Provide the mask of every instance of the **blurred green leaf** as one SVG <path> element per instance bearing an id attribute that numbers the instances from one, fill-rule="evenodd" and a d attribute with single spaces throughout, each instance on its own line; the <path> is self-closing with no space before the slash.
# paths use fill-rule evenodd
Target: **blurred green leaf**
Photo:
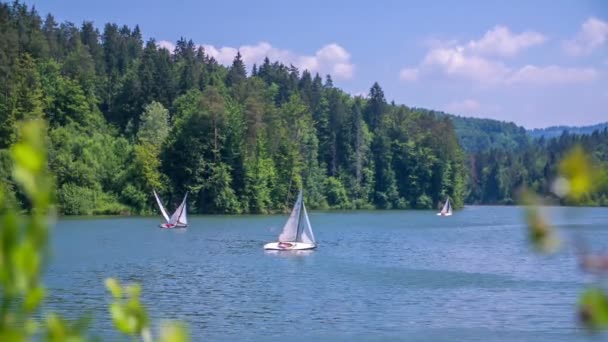
<path id="1" fill-rule="evenodd" d="M 148 326 L 148 320 L 145 308 L 141 303 L 139 298 L 141 291 L 141 286 L 138 284 L 130 284 L 122 287 L 116 279 L 110 278 L 106 280 L 106 286 L 113 295 L 114 301 L 110 306 L 110 311 L 115 327 L 123 333 L 128 335 L 145 334 Z M 126 294 L 127 299 L 122 296 Z"/>
<path id="2" fill-rule="evenodd" d="M 525 217 L 528 229 L 528 233 L 530 241 L 537 251 L 548 253 L 556 251 L 560 244 L 560 242 L 554 229 L 542 213 L 540 208 L 542 204 L 542 202 L 538 196 L 531 192 L 524 190 L 522 193 L 520 202 L 522 202 L 525 206 Z"/>
<path id="3" fill-rule="evenodd" d="M 41 170 L 44 165 L 43 155 L 36 150 L 32 145 L 20 143 L 21 144 L 15 144 L 12 148 L 12 155 L 17 165 L 32 173 L 37 173 Z"/>
<path id="4" fill-rule="evenodd" d="M 581 146 L 576 146 L 566 154 L 566 155 L 559 164 L 559 174 L 567 180 L 569 192 L 566 195 L 578 201 L 581 197 L 591 191 L 594 178 L 594 169 L 590 159 Z"/>
<path id="5" fill-rule="evenodd" d="M 112 303 L 110 306 L 110 311 L 114 325 L 121 332 L 128 335 L 132 335 L 135 334 L 136 323 L 127 313 L 124 307 L 119 303 Z"/>
<path id="6" fill-rule="evenodd" d="M 37 286 L 37 287 L 33 289 L 28 293 L 27 294 L 24 303 L 24 307 L 27 312 L 32 312 L 36 309 L 37 309 L 40 304 L 44 298 L 45 294 L 45 289 L 41 286 Z"/>
<path id="7" fill-rule="evenodd" d="M 159 342 L 185 342 L 190 341 L 190 337 L 188 333 L 188 329 L 182 324 L 178 322 L 169 322 L 165 323 L 161 326 L 160 337 Z"/>
<path id="8" fill-rule="evenodd" d="M 49 314 L 46 319 L 47 325 L 47 341 L 54 342 L 81 342 L 86 340 L 84 336 L 84 329 L 88 324 L 88 318 L 79 319 L 72 324 L 55 314 Z"/>
<path id="9" fill-rule="evenodd" d="M 593 329 L 599 329 L 608 328 L 608 298 L 603 290 L 598 288 L 590 288 L 583 292 L 579 300 L 579 312 L 581 320 L 586 327 Z"/>
<path id="10" fill-rule="evenodd" d="M 105 282 L 106 288 L 110 291 L 113 297 L 117 299 L 122 298 L 122 290 L 119 283 L 116 279 L 112 278 L 109 278 L 105 280 Z"/>

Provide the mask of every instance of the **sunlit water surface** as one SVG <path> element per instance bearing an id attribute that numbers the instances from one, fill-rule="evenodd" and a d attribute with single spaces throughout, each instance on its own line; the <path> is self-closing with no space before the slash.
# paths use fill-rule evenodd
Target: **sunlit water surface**
<path id="1" fill-rule="evenodd" d="M 522 209 L 514 207 L 467 207 L 447 219 L 425 211 L 311 212 L 310 219 L 320 247 L 314 252 L 296 254 L 287 252 L 273 253 L 263 252 L 262 244 L 275 240 L 286 218 L 281 216 L 191 216 L 188 229 L 174 230 L 158 229 L 159 218 L 66 219 L 58 221 L 53 233 L 53 257 L 44 278 L 50 294 L 45 308 L 72 317 L 92 314 L 91 334 L 107 341 L 121 338 L 112 328 L 107 308 L 110 298 L 102 283 L 107 276 L 143 284 L 143 300 L 149 309 L 155 332 L 161 319 L 175 319 L 187 322 L 194 340 L 226 341 L 263 340 L 375 340 L 560 341 L 598 339 L 582 331 L 576 320 L 576 301 L 581 290 L 595 279 L 580 272 L 571 247 L 551 257 L 534 254 L 527 243 Z M 597 248 L 608 247 L 608 208 L 552 208 L 547 211 L 566 242 L 576 236 L 587 237 Z"/>

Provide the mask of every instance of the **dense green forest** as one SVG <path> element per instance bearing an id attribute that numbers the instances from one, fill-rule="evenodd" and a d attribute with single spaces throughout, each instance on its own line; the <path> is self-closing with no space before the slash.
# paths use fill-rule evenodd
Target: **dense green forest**
<path id="1" fill-rule="evenodd" d="M 430 113 L 440 117 L 449 117 L 453 124 L 461 146 L 468 153 L 474 153 L 494 149 L 507 150 L 511 151 L 524 149 L 530 145 L 531 140 L 528 136 L 524 128 L 513 123 L 491 119 L 486 119 L 456 116 L 439 111 L 432 111 L 416 107 L 415 112 Z"/>
<path id="2" fill-rule="evenodd" d="M 589 135 L 577 135 L 564 132 L 561 136 L 547 140 L 543 138 L 537 139 L 525 149 L 517 151 L 494 149 L 470 155 L 470 189 L 467 200 L 468 203 L 503 204 L 513 204 L 517 198 L 517 191 L 523 187 L 558 201 L 559 199 L 552 193 L 552 183 L 558 172 L 559 163 L 574 146 L 581 146 L 598 169 L 597 183 L 593 184 L 594 191 L 575 203 L 560 199 L 560 204 L 594 205 L 608 206 L 608 128 L 598 130 Z"/>
<path id="3" fill-rule="evenodd" d="M 190 209 L 196 213 L 263 213 L 285 209 L 302 187 L 311 208 L 434 208 L 449 195 L 457 207 L 462 206 L 466 189 L 466 162 L 450 119 L 387 103 L 380 85 L 373 84 L 367 98 L 353 97 L 334 86 L 329 75 L 323 77 L 267 59 L 248 73 L 239 54 L 229 68 L 221 65 L 190 40 L 180 38 L 173 52 L 160 47 L 151 39 L 144 43 L 140 29 L 108 23 L 100 30 L 89 21 L 77 26 L 68 22 L 58 24 L 51 14 L 42 19 L 36 10 L 18 2 L 0 4 L 0 182 L 14 201 L 25 202 L 10 180 L 7 148 L 16 141 L 17 126 L 24 120 L 44 119 L 49 122 L 48 137 L 50 167 L 56 177 L 58 206 L 63 214 L 128 213 L 153 213 L 152 188 L 174 203 L 188 190 Z"/>
<path id="4" fill-rule="evenodd" d="M 435 208 L 449 195 L 457 208 L 465 203 L 513 203 L 513 190 L 523 183 L 546 194 L 561 154 L 583 137 L 532 142 L 522 127 L 494 120 L 465 118 L 387 102 L 380 84 L 373 84 L 367 97 L 354 97 L 334 86 L 330 75 L 322 76 L 266 59 L 248 72 L 239 53 L 230 66 L 223 66 L 192 41 L 180 37 L 173 52 L 158 46 L 153 38 L 144 43 L 140 29 L 108 23 L 102 29 L 87 21 L 78 26 L 68 22 L 58 24 L 51 14 L 43 18 L 33 8 L 18 2 L 0 3 L 0 185 L 13 202 L 27 204 L 11 180 L 7 148 L 16 141 L 19 123 L 33 119 L 48 120 L 49 165 L 55 177 L 59 210 L 64 214 L 135 214 L 156 212 L 151 194 L 154 188 L 171 203 L 179 201 L 185 192 L 189 192 L 189 205 L 193 213 L 268 213 L 287 209 L 301 187 L 311 209 L 395 208 Z M 589 144 L 588 148 L 605 151 L 606 134 L 593 135 L 604 144 Z M 606 161 L 606 154 L 597 152 L 594 158 Z M 607 203 L 600 198 L 589 203 Z"/>
<path id="5" fill-rule="evenodd" d="M 528 135 L 534 138 L 539 138 L 544 137 L 545 139 L 549 138 L 558 137 L 565 131 L 571 134 L 586 135 L 592 134 L 595 131 L 600 131 L 608 127 L 608 122 L 607 122 L 586 126 L 579 126 L 575 127 L 569 126 L 553 126 L 545 128 L 539 129 L 533 129 L 527 131 Z"/>

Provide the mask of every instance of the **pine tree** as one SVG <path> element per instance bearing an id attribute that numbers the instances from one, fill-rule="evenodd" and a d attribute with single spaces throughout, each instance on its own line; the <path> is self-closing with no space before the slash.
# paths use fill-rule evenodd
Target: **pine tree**
<path id="1" fill-rule="evenodd" d="M 234 59 L 231 67 L 230 68 L 226 78 L 226 86 L 233 87 L 241 83 L 247 78 L 245 65 L 242 59 L 242 55 L 238 52 Z"/>

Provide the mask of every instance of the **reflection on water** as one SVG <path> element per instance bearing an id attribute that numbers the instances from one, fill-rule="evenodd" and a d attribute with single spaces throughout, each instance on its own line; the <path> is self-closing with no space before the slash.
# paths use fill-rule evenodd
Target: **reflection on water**
<path id="1" fill-rule="evenodd" d="M 584 338 L 574 319 L 574 307 L 585 278 L 579 273 L 572 252 L 567 250 L 553 257 L 540 257 L 531 253 L 527 242 L 520 209 L 512 207 L 470 207 L 449 218 L 438 218 L 434 212 L 409 211 L 314 213 L 310 215 L 319 247 L 315 250 L 289 251 L 263 251 L 263 244 L 275 240 L 285 216 L 211 216 L 191 217 L 189 229 L 159 230 L 157 218 L 62 219 L 54 231 L 54 260 L 44 277 L 50 292 L 46 307 L 74 318 L 90 311 L 94 320 L 93 332 L 107 340 L 117 340 L 107 313 L 108 296 L 103 286 L 103 279 L 112 276 L 124 281 L 137 281 L 143 284 L 143 300 L 150 309 L 153 323 L 164 319 L 179 319 L 187 322 L 196 340 L 362 340 L 394 339 L 457 340 L 509 340 L 558 341 Z M 608 243 L 606 209 L 567 209 L 574 212 L 578 231 L 593 238 L 593 244 Z M 556 214 L 555 224 L 565 226 L 571 222 Z"/>

